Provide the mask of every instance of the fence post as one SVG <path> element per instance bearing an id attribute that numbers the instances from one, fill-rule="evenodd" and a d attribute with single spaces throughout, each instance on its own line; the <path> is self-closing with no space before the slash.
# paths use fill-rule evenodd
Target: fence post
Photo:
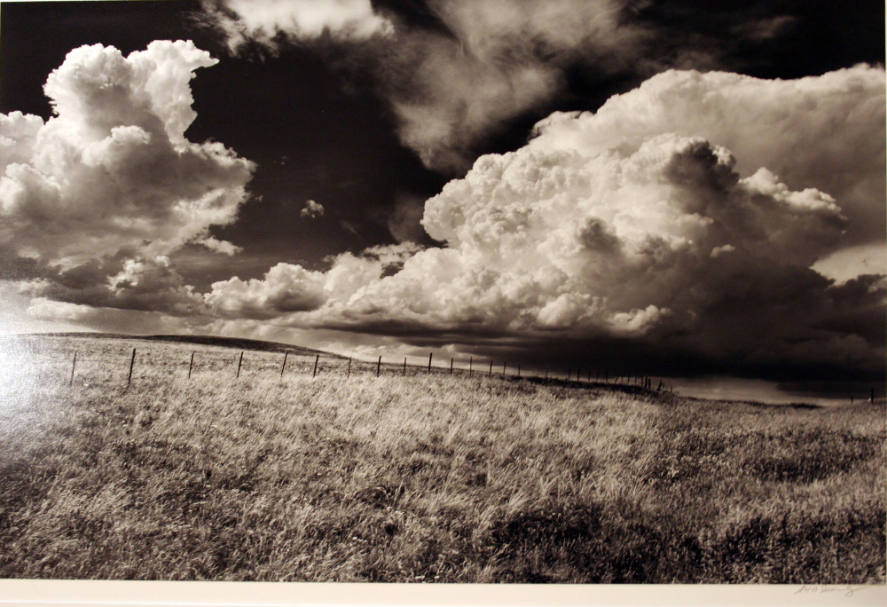
<path id="1" fill-rule="evenodd" d="M 239 357 L 238 364 L 236 374 L 236 378 L 239 378 L 239 375 L 242 363 L 243 357 L 244 352 L 242 350 Z"/>
<path id="2" fill-rule="evenodd" d="M 77 356 L 77 352 L 75 351 L 73 355 L 72 365 L 69 383 L 69 387 L 72 386 L 76 364 Z"/>
<path id="3" fill-rule="evenodd" d="M 470 357 L 469 364 L 469 372 L 468 374 L 470 378 L 472 374 L 473 361 L 473 357 Z"/>
<path id="4" fill-rule="evenodd" d="M 190 358 L 188 374 L 188 379 L 190 380 L 192 374 L 193 364 L 195 352 L 193 350 L 190 357 Z"/>
<path id="5" fill-rule="evenodd" d="M 280 373 L 281 378 L 283 377 L 286 366 L 288 355 L 288 351 L 285 351 L 285 355 L 283 361 Z"/>
<path id="6" fill-rule="evenodd" d="M 134 363 L 136 352 L 135 346 L 132 350 L 131 360 L 130 363 L 127 383 L 127 387 L 129 387 L 131 383 L 132 374 Z"/>
<path id="7" fill-rule="evenodd" d="M 348 360 L 347 374 L 350 378 L 351 370 L 351 357 L 349 357 Z"/>
<path id="8" fill-rule="evenodd" d="M 432 357 L 433 353 L 430 352 L 429 355 L 428 363 L 428 367 L 427 372 L 430 373 L 431 371 Z"/>
<path id="9" fill-rule="evenodd" d="M 320 354 L 316 355 L 315 360 L 312 377 L 316 377 L 319 359 L 319 355 Z"/>
<path id="10" fill-rule="evenodd" d="M 407 370 L 407 357 L 404 357 L 403 364 L 403 370 L 402 372 L 405 377 Z"/>
<path id="11" fill-rule="evenodd" d="M 503 378 L 506 374 L 507 362 L 505 361 L 503 361 L 503 372 L 502 370 Z"/>
<path id="12" fill-rule="evenodd" d="M 492 373 L 493 362 L 491 359 L 489 366 L 488 378 L 489 377 L 491 377 Z"/>
<path id="13" fill-rule="evenodd" d="M 377 372 L 376 374 L 377 378 L 380 374 L 381 360 L 382 359 L 381 354 L 378 358 L 377 365 Z"/>
<path id="14" fill-rule="evenodd" d="M 453 372 L 454 364 L 454 360 L 451 356 L 450 367 L 450 374 L 454 373 Z"/>

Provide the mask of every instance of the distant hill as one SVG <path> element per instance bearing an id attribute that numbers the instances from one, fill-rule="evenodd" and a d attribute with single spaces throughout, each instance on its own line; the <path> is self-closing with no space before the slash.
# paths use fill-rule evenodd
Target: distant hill
<path id="1" fill-rule="evenodd" d="M 288 352 L 307 355 L 313 355 L 317 354 L 329 357 L 345 359 L 341 355 L 319 350 L 278 342 L 229 337 L 202 335 L 134 335 L 110 333 L 86 332 L 54 332 L 50 333 L 42 333 L 22 334 L 18 337 L 34 337 L 47 336 L 54 337 L 114 339 L 139 339 L 143 340 L 188 343 L 232 348 L 233 349 L 280 352 Z"/>

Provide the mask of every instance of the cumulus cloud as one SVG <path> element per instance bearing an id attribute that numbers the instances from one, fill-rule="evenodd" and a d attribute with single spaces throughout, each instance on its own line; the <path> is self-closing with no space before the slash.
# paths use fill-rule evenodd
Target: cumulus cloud
<path id="1" fill-rule="evenodd" d="M 375 13 L 369 0 L 336 0 L 324 2 L 313 0 L 229 0 L 221 2 L 205 0 L 203 4 L 204 11 L 214 24 L 224 32 L 231 50 L 236 51 L 248 41 L 252 40 L 275 50 L 281 39 L 315 39 L 325 34 L 335 39 L 346 40 L 363 40 L 376 36 L 385 36 L 392 33 L 393 25 L 388 19 Z"/>
<path id="2" fill-rule="evenodd" d="M 227 300 L 257 316 L 257 306 L 287 324 L 402 335 L 413 342 L 483 342 L 485 334 L 517 350 L 551 353 L 551 344 L 574 355 L 583 348 L 605 348 L 611 361 L 621 351 L 626 360 L 685 361 L 758 373 L 848 365 L 874 373 L 883 372 L 885 280 L 869 274 L 838 285 L 810 267 L 849 236 L 860 237 L 872 228 L 853 224 L 883 210 L 883 197 L 860 197 L 860 191 L 884 189 L 871 173 L 870 153 L 883 162 L 883 148 L 867 142 L 872 133 L 883 132 L 883 107 L 875 109 L 873 99 L 883 99 L 883 70 L 861 67 L 802 80 L 770 83 L 730 74 L 667 73 L 610 102 L 597 113 L 555 115 L 538 125 L 535 139 L 517 151 L 480 157 L 464 178 L 453 180 L 425 205 L 423 228 L 446 247 L 394 247 L 375 255 L 340 255 L 325 273 L 310 273 L 297 266 L 280 266 L 248 288 L 251 293 L 274 293 L 265 300 L 242 305 L 243 294 L 227 294 L 223 285 L 213 285 L 212 304 L 223 309 Z M 273 302 L 285 299 L 279 288 L 298 299 L 308 296 L 312 306 L 283 308 Z M 857 176 L 817 176 L 823 167 L 846 167 L 853 163 Z M 757 140 L 768 130 L 772 150 Z M 826 124 L 843 124 L 826 138 Z M 748 106 L 734 107 L 734 97 L 742 96 Z M 798 135 L 778 129 L 777 125 L 799 130 Z"/>
<path id="3" fill-rule="evenodd" d="M 214 283 L 211 291 L 206 298 L 207 302 L 219 315 L 252 318 L 269 318 L 290 312 L 314 309 L 323 302 L 323 276 L 319 273 L 306 270 L 302 267 L 290 264 L 279 263 L 270 269 L 261 280 L 257 279 L 243 280 L 237 277 Z"/>
<path id="4" fill-rule="evenodd" d="M 555 113 L 535 126 L 536 137 L 528 145 L 533 149 L 580 150 L 584 153 L 599 153 L 615 147 L 634 147 L 653 136 L 669 132 L 700 137 L 730 150 L 737 159 L 736 170 L 746 176 L 764 166 L 792 189 L 815 188 L 835 198 L 850 221 L 842 245 L 883 239 L 886 227 L 882 204 L 885 199 L 885 77 L 883 68 L 861 65 L 817 76 L 793 80 L 765 80 L 724 72 L 668 71 L 652 77 L 636 89 L 611 98 L 595 113 Z"/>
<path id="5" fill-rule="evenodd" d="M 301 210 L 300 212 L 300 216 L 310 218 L 316 218 L 324 215 L 325 210 L 322 204 L 316 202 L 315 200 L 309 199 Z"/>
<path id="6" fill-rule="evenodd" d="M 163 310 L 178 317 L 201 312 L 204 302 L 170 265 L 167 255 L 192 241 L 229 256 L 240 248 L 209 235 L 210 226 L 230 224 L 247 196 L 245 187 L 255 166 L 218 142 L 196 143 L 187 140 L 184 133 L 195 118 L 189 81 L 196 69 L 214 65 L 217 61 L 189 42 L 153 41 L 147 48 L 124 57 L 117 49 L 99 44 L 74 48 L 49 76 L 44 87 L 54 113 L 45 123 L 40 117 L 15 112 L 0 116 L 0 237 L 8 265 L 24 293 L 73 305 L 141 310 Z"/>
<path id="7" fill-rule="evenodd" d="M 184 133 L 195 117 L 189 83 L 194 70 L 217 62 L 190 42 L 157 41 L 125 58 L 117 49 L 96 44 L 71 50 L 62 65 L 51 73 L 44 88 L 55 113 L 45 124 L 41 118 L 14 112 L 0 118 L 0 238 L 19 254 L 66 267 L 133 247 L 145 256 L 164 255 L 187 242 L 207 236 L 208 227 L 232 222 L 247 195 L 245 189 L 254 165 L 218 143 L 189 143 Z"/>

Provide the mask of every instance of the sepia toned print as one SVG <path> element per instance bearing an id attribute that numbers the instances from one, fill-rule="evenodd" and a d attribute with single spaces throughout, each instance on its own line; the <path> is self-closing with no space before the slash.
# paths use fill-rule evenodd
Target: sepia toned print
<path id="1" fill-rule="evenodd" d="M 0 574 L 2 578 L 444 583 L 698 583 L 883 584 L 885 580 L 885 355 L 887 276 L 885 161 L 884 5 L 872 1 L 847 10 L 823 2 L 743 3 L 467 0 L 292 2 L 228 1 L 0 3 L 0 501 Z"/>

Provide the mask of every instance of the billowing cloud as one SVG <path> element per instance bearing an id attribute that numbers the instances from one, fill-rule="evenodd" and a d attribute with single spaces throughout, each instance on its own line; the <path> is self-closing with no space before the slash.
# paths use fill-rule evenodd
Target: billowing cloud
<path id="1" fill-rule="evenodd" d="M 668 71 L 652 77 L 636 89 L 611 98 L 595 113 L 556 113 L 537 124 L 530 149 L 578 150 L 585 154 L 601 153 L 612 148 L 631 148 L 658 134 L 671 132 L 689 136 L 700 136 L 731 151 L 736 156 L 738 172 L 747 176 L 762 166 L 778 175 L 790 188 L 815 188 L 835 198 L 850 221 L 841 245 L 884 239 L 885 229 L 885 107 L 885 77 L 883 69 L 861 65 L 817 76 L 793 80 L 765 80 L 724 72 Z"/>
<path id="2" fill-rule="evenodd" d="M 218 142 L 192 143 L 184 133 L 195 118 L 189 81 L 197 68 L 212 66 L 217 62 L 190 42 L 158 41 L 125 58 L 116 48 L 94 45 L 71 50 L 63 64 L 49 75 L 44 88 L 55 114 L 48 120 L 16 112 L 0 117 L 0 236 L 6 260 L 3 270 L 21 281 L 19 288 L 30 295 L 73 305 L 140 310 L 162 310 L 178 317 L 198 313 L 205 303 L 170 265 L 167 255 L 191 241 L 221 253 L 234 254 L 239 247 L 208 235 L 210 226 L 230 224 L 247 196 L 245 188 L 255 166 Z"/>
<path id="3" fill-rule="evenodd" d="M 673 359 L 758 373 L 850 365 L 870 373 L 883 372 L 885 280 L 875 275 L 860 276 L 838 285 L 810 267 L 846 240 L 864 238 L 873 228 L 853 225 L 883 211 L 883 197 L 864 194 L 883 190 L 883 70 L 861 67 L 801 80 L 771 83 L 726 73 L 669 72 L 608 103 L 597 113 L 555 115 L 537 125 L 535 140 L 515 152 L 480 157 L 464 178 L 453 180 L 426 204 L 422 224 L 429 235 L 447 246 L 422 249 L 390 248 L 388 268 L 379 256 L 340 255 L 326 273 L 312 273 L 284 263 L 248 289 L 252 293 L 273 293 L 268 304 L 235 305 L 258 317 L 257 306 L 290 325 L 395 334 L 414 341 L 479 343 L 486 334 L 528 357 L 550 353 L 552 343 L 565 352 L 605 346 L 612 359 L 619 352 L 635 361 L 646 357 L 654 364 Z M 243 295 L 227 294 L 222 283 L 208 297 L 217 309 Z M 274 302 L 307 295 L 314 305 L 284 309 Z M 818 176 L 823 167 L 850 167 L 852 175 Z M 872 172 L 880 162 L 880 183 Z M 874 132 L 881 145 L 868 143 Z"/>
<path id="4" fill-rule="evenodd" d="M 308 310 L 318 307 L 324 301 L 323 288 L 323 276 L 319 273 L 306 270 L 296 265 L 280 263 L 271 268 L 261 280 L 253 279 L 246 281 L 236 277 L 213 284 L 211 293 L 207 295 L 207 302 L 219 315 L 252 318 L 268 318 L 295 311 Z"/>
<path id="5" fill-rule="evenodd" d="M 310 218 L 316 218 L 324 215 L 325 211 L 323 205 L 310 198 L 301 210 L 300 212 L 300 216 Z"/>
<path id="6" fill-rule="evenodd" d="M 210 226 L 228 224 L 236 218 L 238 207 L 247 198 L 245 188 L 254 166 L 217 142 L 195 143 L 186 140 L 185 131 L 197 115 L 191 108 L 192 99 L 189 82 L 195 69 L 213 65 L 216 61 L 189 42 L 157 41 L 125 58 L 116 48 L 97 45 L 75 48 L 48 78 L 44 89 L 52 104 L 54 114 L 45 124 L 41 118 L 14 112 L 0 119 L 0 239 L 18 255 L 69 268 L 88 260 L 132 249 L 147 257 L 166 254 L 186 243 L 206 237 Z"/>
<path id="7" fill-rule="evenodd" d="M 393 30 L 393 25 L 385 18 L 375 13 L 369 0 L 337 0 L 326 2 L 314 0 L 227 0 L 220 2 L 205 0 L 203 6 L 206 13 L 226 35 L 230 48 L 235 51 L 249 40 L 255 41 L 273 50 L 281 39 L 315 39 L 325 34 L 335 39 L 348 40 L 364 40 L 371 37 L 389 35 Z"/>

